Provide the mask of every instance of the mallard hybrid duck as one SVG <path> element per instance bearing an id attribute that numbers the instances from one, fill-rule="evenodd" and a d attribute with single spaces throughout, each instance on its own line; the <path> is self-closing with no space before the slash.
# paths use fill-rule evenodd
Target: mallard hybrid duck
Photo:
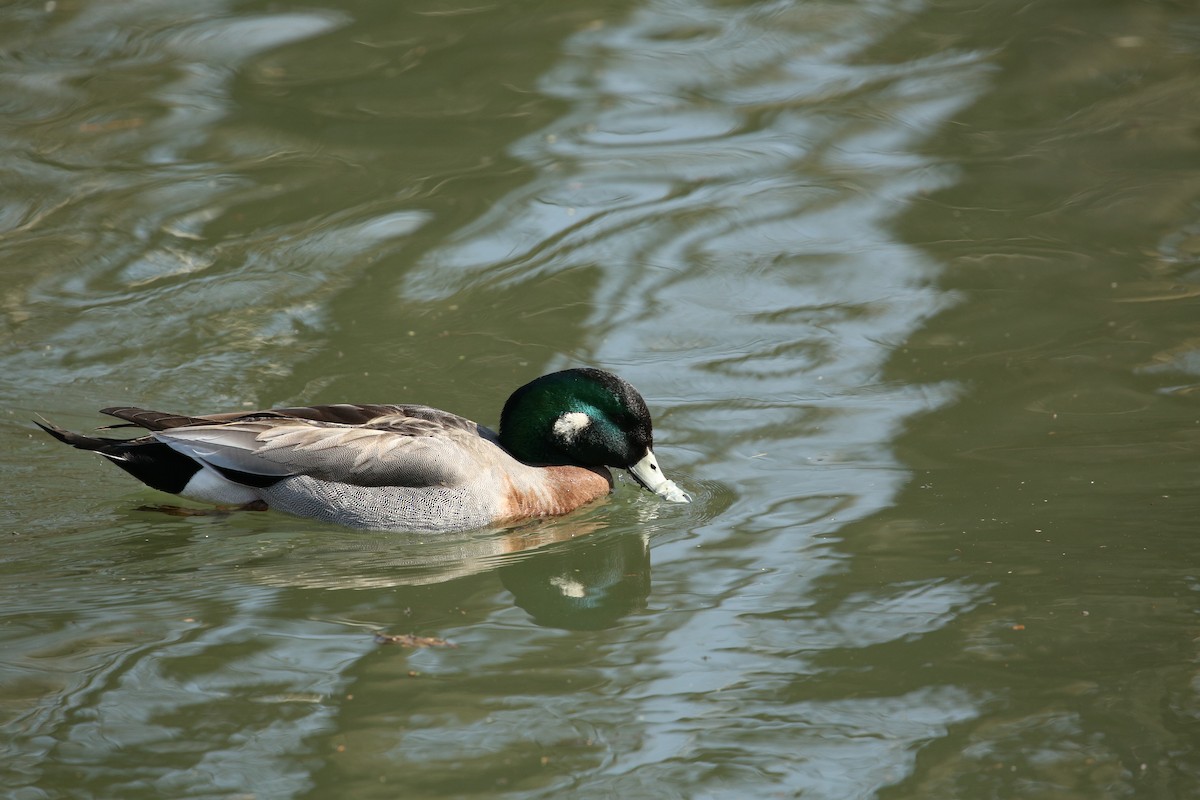
<path id="1" fill-rule="evenodd" d="M 690 502 L 689 495 L 662 474 L 652 449 L 652 424 L 644 399 L 626 380 L 595 368 L 576 368 L 545 375 L 515 390 L 502 409 L 499 433 L 460 416 L 423 405 L 323 405 L 190 417 L 123 406 L 100 411 L 126 422 L 113 427 L 142 427 L 150 435 L 129 439 L 91 437 L 37 422 L 50 435 L 75 448 L 97 452 L 154 489 L 213 504 L 275 510 L 358 528 L 444 532 L 511 524 L 530 518 L 562 515 L 609 493 L 614 483 L 608 467 L 625 468 L 640 485 L 671 502 Z"/>

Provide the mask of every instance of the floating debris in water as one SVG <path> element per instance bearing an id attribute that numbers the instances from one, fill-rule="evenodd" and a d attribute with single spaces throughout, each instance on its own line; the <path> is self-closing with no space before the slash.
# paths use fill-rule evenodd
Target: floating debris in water
<path id="1" fill-rule="evenodd" d="M 457 644 L 441 638 L 418 636 L 414 634 L 408 634 L 392 635 L 377 631 L 374 635 L 376 644 L 396 644 L 406 647 L 415 648 L 438 647 L 447 647 L 456 648 Z"/>

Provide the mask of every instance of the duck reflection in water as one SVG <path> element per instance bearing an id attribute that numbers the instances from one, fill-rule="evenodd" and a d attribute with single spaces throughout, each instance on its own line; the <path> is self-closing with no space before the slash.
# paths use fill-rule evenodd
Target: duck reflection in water
<path id="1" fill-rule="evenodd" d="M 500 579 L 520 607 L 530 614 L 538 625 L 575 630 L 596 630 L 610 627 L 627 615 L 645 607 L 650 589 L 650 558 L 648 537 L 639 532 L 605 537 L 594 537 L 546 548 L 499 570 Z"/>
<path id="2" fill-rule="evenodd" d="M 645 607 L 650 589 L 649 535 L 642 530 L 614 532 L 606 519 L 586 519 L 537 521 L 508 531 L 453 536 L 419 537 L 389 533 L 364 533 L 334 541 L 325 536 L 316 538 L 312 547 L 289 544 L 281 551 L 262 553 L 240 569 L 257 583 L 296 589 L 394 589 L 395 606 L 410 609 L 413 615 L 385 623 L 388 628 L 404 625 L 404 633 L 422 625 L 422 608 L 433 612 L 440 635 L 453 636 L 444 629 L 443 609 L 460 604 L 465 598 L 487 589 L 491 573 L 539 626 L 592 631 L 612 626 L 629 614 Z"/>

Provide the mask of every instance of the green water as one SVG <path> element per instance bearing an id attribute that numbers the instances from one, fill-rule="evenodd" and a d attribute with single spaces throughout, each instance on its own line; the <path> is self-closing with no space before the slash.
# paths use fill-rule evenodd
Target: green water
<path id="1" fill-rule="evenodd" d="M 1200 795 L 1200 571 L 1196 531 L 1200 444 L 1200 13 L 1191 2 L 854 2 L 481 4 L 362 2 L 319 4 L 57 1 L 0 6 L 0 478 L 0 783 L 7 798 L 881 798 L 1189 798 Z M 314 402 L 426 402 L 494 425 L 509 391 L 537 375 L 579 363 L 607 367 L 632 381 L 650 402 L 660 463 L 697 502 L 669 505 L 625 482 L 598 508 L 505 532 L 433 537 L 346 531 L 271 513 L 179 518 L 141 509 L 164 499 L 91 456 L 56 445 L 28 422 L 38 413 L 75 430 L 102 424 L 96 408 L 130 403 L 186 413 Z M 428 636 L 455 646 L 388 645 L 375 634 Z"/>

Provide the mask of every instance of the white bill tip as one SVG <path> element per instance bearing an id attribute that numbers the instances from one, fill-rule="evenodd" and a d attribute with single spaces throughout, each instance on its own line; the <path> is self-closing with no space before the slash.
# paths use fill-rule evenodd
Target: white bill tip
<path id="1" fill-rule="evenodd" d="M 681 503 L 687 503 L 691 501 L 691 497 L 675 483 L 664 476 L 652 451 L 648 451 L 645 457 L 629 468 L 631 474 L 644 487 L 670 502 Z"/>

